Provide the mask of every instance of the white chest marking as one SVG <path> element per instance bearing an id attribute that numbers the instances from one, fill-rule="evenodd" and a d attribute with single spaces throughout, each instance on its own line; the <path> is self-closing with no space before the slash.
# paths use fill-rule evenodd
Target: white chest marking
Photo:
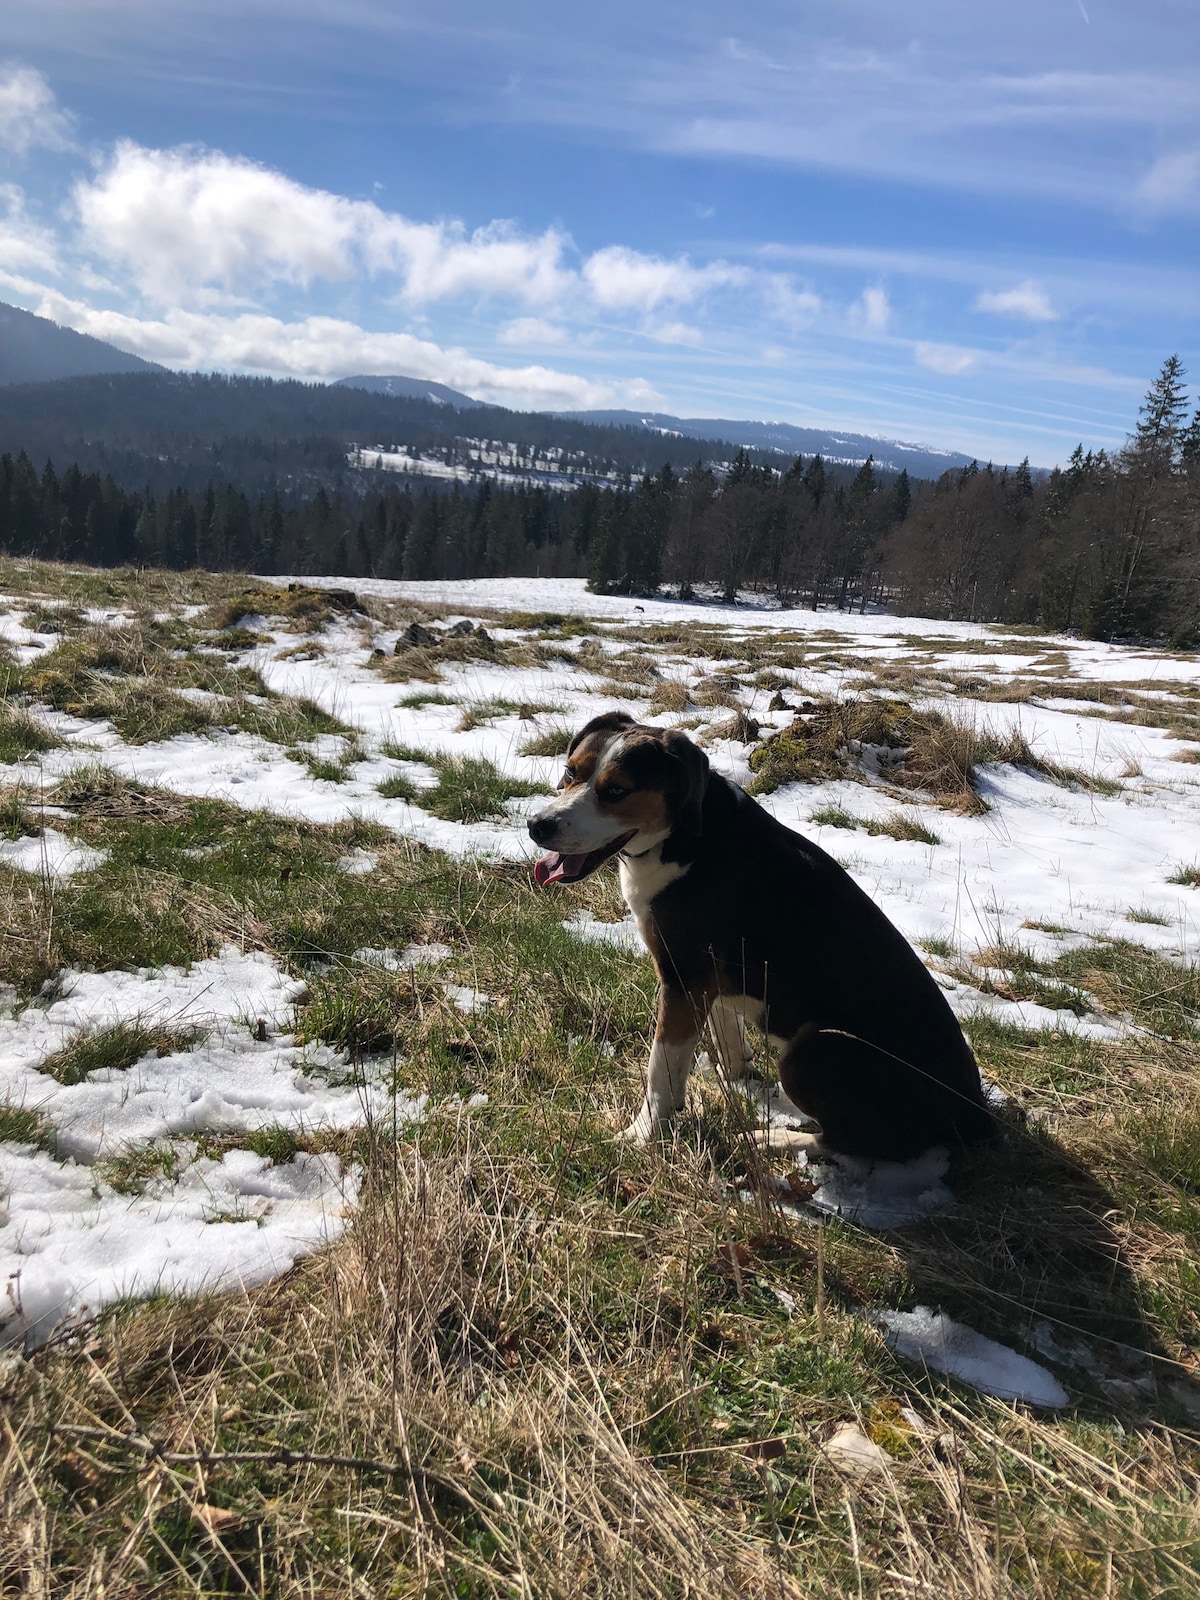
<path id="1" fill-rule="evenodd" d="M 666 887 L 686 874 L 689 865 L 676 862 L 664 863 L 661 858 L 661 845 L 657 845 L 637 858 L 622 856 L 619 860 L 619 876 L 623 896 L 636 921 L 643 940 L 647 940 L 647 934 L 652 922 L 651 903 Z"/>

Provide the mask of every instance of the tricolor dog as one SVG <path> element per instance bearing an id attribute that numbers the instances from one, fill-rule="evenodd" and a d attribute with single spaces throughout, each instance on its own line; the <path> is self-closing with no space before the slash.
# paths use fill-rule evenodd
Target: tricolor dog
<path id="1" fill-rule="evenodd" d="M 743 1024 L 759 1025 L 778 1053 L 781 1085 L 792 1101 L 819 1124 L 820 1134 L 793 1136 L 786 1141 L 867 1158 L 905 1160 L 935 1144 L 960 1145 L 987 1137 L 992 1128 L 975 1059 L 941 991 L 908 942 L 832 857 L 773 818 L 741 789 L 711 770 L 705 753 L 681 732 L 639 725 L 623 713 L 609 713 L 590 721 L 571 742 L 559 794 L 529 822 L 529 834 L 548 853 L 535 863 L 538 885 L 580 881 L 616 855 L 622 888 L 662 985 L 643 1104 L 625 1137 L 645 1142 L 681 1108 L 700 1034 L 709 1024 L 723 1071 L 736 1078 L 753 1070 Z"/>

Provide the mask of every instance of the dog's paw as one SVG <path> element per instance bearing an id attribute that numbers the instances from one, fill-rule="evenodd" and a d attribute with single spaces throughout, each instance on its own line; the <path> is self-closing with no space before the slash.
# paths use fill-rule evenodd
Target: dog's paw
<path id="1" fill-rule="evenodd" d="M 619 1141 L 636 1146 L 643 1146 L 651 1142 L 665 1124 L 665 1119 L 644 1103 L 638 1114 L 631 1123 L 616 1136 Z"/>
<path id="2" fill-rule="evenodd" d="M 819 1134 L 798 1129 L 783 1127 L 766 1127 L 753 1130 L 751 1137 L 754 1143 L 763 1149 L 817 1152 L 821 1147 L 821 1139 Z"/>

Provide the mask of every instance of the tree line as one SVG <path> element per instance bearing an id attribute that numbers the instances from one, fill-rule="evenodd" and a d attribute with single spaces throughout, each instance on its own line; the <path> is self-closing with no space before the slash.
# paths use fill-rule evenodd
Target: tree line
<path id="1" fill-rule="evenodd" d="M 67 561 L 415 579 L 452 579 L 476 576 L 587 576 L 593 589 L 648 594 L 667 582 L 684 598 L 712 590 L 731 600 L 746 588 L 771 592 L 784 604 L 847 608 L 884 604 L 897 612 L 948 619 L 1026 623 L 1102 636 L 1160 636 L 1184 647 L 1200 643 L 1200 409 L 1188 423 L 1185 372 L 1172 356 L 1151 386 L 1126 447 L 1113 453 L 1076 450 L 1065 467 L 1048 475 L 972 464 L 927 481 L 880 473 L 870 459 L 856 471 L 832 468 L 818 455 L 778 470 L 743 450 L 726 470 L 700 460 L 680 472 L 669 463 L 625 486 L 583 485 L 565 494 L 537 486 L 419 486 L 378 475 L 305 493 L 258 492 L 213 479 L 201 488 L 123 490 L 111 474 L 46 464 L 39 472 L 26 452 L 0 456 L 0 551 Z"/>

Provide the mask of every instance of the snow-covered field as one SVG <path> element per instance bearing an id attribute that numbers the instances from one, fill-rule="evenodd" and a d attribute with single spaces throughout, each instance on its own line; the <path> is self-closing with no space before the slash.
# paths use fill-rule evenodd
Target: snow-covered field
<path id="1" fill-rule="evenodd" d="M 926 687 L 914 700 L 1002 736 L 1016 729 L 1040 759 L 1102 783 L 1103 793 L 1004 763 L 982 773 L 983 814 L 967 815 L 861 774 L 780 788 L 761 803 L 832 852 L 930 959 L 958 1014 L 1116 1037 L 1135 1024 L 1099 1005 L 1069 1010 L 1012 997 L 1011 974 L 991 965 L 996 950 L 1020 948 L 1034 965 L 1095 941 L 1123 940 L 1185 962 L 1200 954 L 1200 890 L 1170 878 L 1200 858 L 1200 771 L 1194 742 L 1135 713 L 1137 703 L 1196 713 L 1200 657 L 927 620 L 593 596 L 576 580 L 488 580 L 432 584 L 355 581 L 359 597 L 445 608 L 437 628 L 464 619 L 483 624 L 501 649 L 556 635 L 555 655 L 440 662 L 435 684 L 383 673 L 407 619 L 335 618 L 298 659 L 296 633 L 271 617 L 244 620 L 262 638 L 235 657 L 279 693 L 312 699 L 358 736 L 322 735 L 297 756 L 257 735 L 224 728 L 147 744 L 126 743 L 111 724 L 45 709 L 38 712 L 63 745 L 0 770 L 0 782 L 44 793 L 71 770 L 98 762 L 142 784 L 322 823 L 362 817 L 449 854 L 520 862 L 535 854 L 521 823 L 537 798 L 511 799 L 500 815 L 470 823 L 434 816 L 419 803 L 441 757 L 482 757 L 506 777 L 549 788 L 557 779 L 560 757 L 521 754 L 524 745 L 615 706 L 657 723 L 687 725 L 722 772 L 746 783 L 752 745 L 709 734 L 738 702 L 766 736 L 789 725 L 798 702 L 887 692 L 886 673 L 918 665 Z M 57 1130 L 55 1151 L 0 1145 L 0 1269 L 12 1304 L 0 1307 L 0 1338 L 44 1337 L 64 1316 L 83 1315 L 124 1294 L 263 1280 L 338 1231 L 354 1201 L 357 1177 L 331 1157 L 299 1154 L 279 1166 L 236 1144 L 236 1134 L 266 1127 L 341 1128 L 383 1111 L 378 1092 L 325 1045 L 299 1047 L 291 1036 L 301 983 L 267 956 L 229 950 L 185 970 L 63 974 L 49 1003 L 24 1006 L 11 994 L 0 1018 L 0 1100 L 38 1110 Z M 109 1024 L 164 1019 L 202 1034 L 192 1048 L 63 1087 L 38 1068 L 74 1036 Z M 98 854 L 70 835 L 70 817 L 51 815 L 42 834 L 0 843 L 0 862 L 46 884 L 95 869 Z M 106 1156 L 187 1139 L 189 1153 L 131 1196 L 100 1177 Z M 772 710 L 779 689 L 756 684 L 751 648 L 785 632 L 804 660 L 780 671 L 788 708 Z M 35 660 L 47 644 L 17 620 L 27 600 L 0 596 L 0 634 L 18 665 Z M 582 936 L 633 944 L 632 926 L 579 915 L 564 895 L 561 914 Z M 899 810 L 940 841 L 933 845 L 866 831 Z M 628 651 L 650 659 L 642 687 L 610 681 Z M 927 685 L 969 673 L 989 685 L 987 699 Z M 638 631 L 683 624 L 685 643 L 639 642 Z M 1101 706 L 1086 691 L 1100 684 L 1136 695 L 1124 719 L 1119 694 Z M 562 629 L 516 612 L 588 619 L 588 629 Z M 220 1156 L 195 1156 L 197 1134 L 222 1135 Z M 415 800 L 383 797 L 389 778 L 414 784 Z M 675 709 L 653 712 L 650 697 L 661 684 L 672 688 Z M 721 678 L 725 704 L 705 704 L 704 683 Z M 343 870 L 370 874 L 373 860 L 361 851 Z M 317 762 L 342 763 L 338 778 L 313 774 Z M 386 964 L 401 954 L 362 951 L 363 960 Z M 117 612 L 95 612 L 96 623 L 120 624 Z M 1002 698 L 1008 683 L 1025 685 L 1020 698 Z M 842 827 L 810 821 L 838 812 Z M 348 579 L 303 579 L 344 589 Z"/>

